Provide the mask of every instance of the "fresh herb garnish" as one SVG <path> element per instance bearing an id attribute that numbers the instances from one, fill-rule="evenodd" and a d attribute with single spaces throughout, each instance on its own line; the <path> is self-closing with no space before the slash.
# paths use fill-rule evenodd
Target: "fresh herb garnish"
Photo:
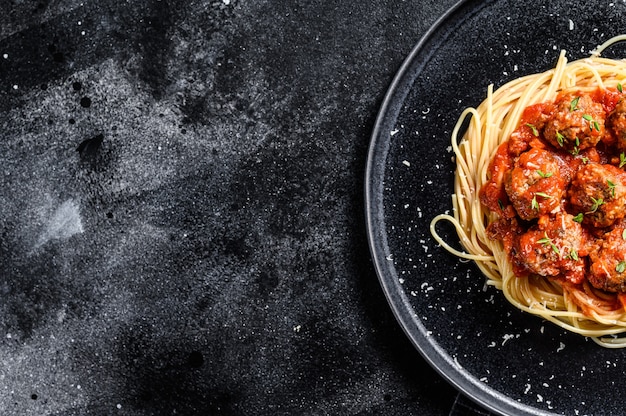
<path id="1" fill-rule="evenodd" d="M 545 173 L 540 170 L 537 170 L 536 173 L 543 178 L 548 178 L 552 176 L 554 174 L 551 172 L 547 172 Z"/>
<path id="2" fill-rule="evenodd" d="M 618 83 L 617 86 L 617 90 L 621 93 L 623 92 L 623 88 L 621 83 Z"/>
<path id="3" fill-rule="evenodd" d="M 618 263 L 615 269 L 618 273 L 624 273 L 622 272 L 626 271 L 626 261 L 622 261 Z"/>
<path id="4" fill-rule="evenodd" d="M 536 192 L 531 201 L 531 209 L 539 210 L 539 204 L 537 200 L 537 196 L 544 197 L 542 198 L 550 199 L 554 197 L 550 195 L 543 192 Z"/>
<path id="5" fill-rule="evenodd" d="M 537 242 L 545 246 L 548 245 L 551 247 L 554 252 L 559 256 L 560 252 L 558 248 L 547 235 L 547 232 L 544 232 L 544 238 L 538 240 Z"/>
<path id="6" fill-rule="evenodd" d="M 533 196 L 531 203 L 531 209 L 538 210 L 539 210 L 539 206 L 537 201 L 536 196 Z"/>
<path id="7" fill-rule="evenodd" d="M 590 197 L 593 202 L 593 204 L 589 213 L 593 213 L 597 211 L 597 210 L 604 202 L 604 200 L 602 198 L 596 199 L 594 197 Z"/>
<path id="8" fill-rule="evenodd" d="M 580 223 L 582 223 L 584 216 L 584 215 L 582 212 L 573 217 L 573 221 Z"/>
<path id="9" fill-rule="evenodd" d="M 537 129 L 534 125 L 530 123 L 526 123 L 526 126 L 530 128 L 532 130 L 532 134 L 537 137 L 539 136 L 539 133 Z"/>
<path id="10" fill-rule="evenodd" d="M 579 153 L 580 148 L 579 150 L 580 141 L 578 137 L 575 137 L 575 146 L 571 153 L 573 156 L 577 156 Z"/>
<path id="11" fill-rule="evenodd" d="M 609 189 L 611 192 L 612 197 L 615 197 L 615 189 L 616 185 L 611 180 L 607 180 L 607 182 Z"/>
<path id="12" fill-rule="evenodd" d="M 576 111 L 578 109 L 577 107 L 580 97 L 577 97 L 571 101 L 570 106 L 570 111 Z"/>
<path id="13" fill-rule="evenodd" d="M 563 147 L 565 138 L 561 133 L 557 131 L 556 134 L 556 139 L 558 144 L 562 147 Z"/>
<path id="14" fill-rule="evenodd" d="M 599 132 L 600 130 L 600 128 L 599 123 L 595 120 L 594 120 L 592 116 L 588 114 L 584 114 L 582 117 L 584 119 L 589 122 L 589 129 L 592 130 L 595 128 L 595 130 Z"/>
<path id="15" fill-rule="evenodd" d="M 622 152 L 620 155 L 620 161 L 619 168 L 622 168 L 625 164 L 626 166 L 626 154 Z"/>
<path id="16" fill-rule="evenodd" d="M 544 244 L 544 245 L 547 244 L 551 243 L 551 239 L 547 236 L 547 232 L 544 232 L 544 238 L 538 240 L 537 243 Z"/>

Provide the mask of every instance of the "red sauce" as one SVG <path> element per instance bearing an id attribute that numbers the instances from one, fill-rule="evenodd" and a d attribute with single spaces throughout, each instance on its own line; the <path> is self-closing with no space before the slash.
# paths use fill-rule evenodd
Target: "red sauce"
<path id="1" fill-rule="evenodd" d="M 626 144 L 626 104 L 623 93 L 613 89 L 599 89 L 591 93 L 560 93 L 554 102 L 536 104 L 524 109 L 519 125 L 507 141 L 500 145 L 489 167 L 489 180 L 479 191 L 480 202 L 499 218 L 486 228 L 490 238 L 502 241 L 517 276 L 537 275 L 560 280 L 569 285 L 580 285 L 586 280 L 598 289 L 626 294 Z"/>

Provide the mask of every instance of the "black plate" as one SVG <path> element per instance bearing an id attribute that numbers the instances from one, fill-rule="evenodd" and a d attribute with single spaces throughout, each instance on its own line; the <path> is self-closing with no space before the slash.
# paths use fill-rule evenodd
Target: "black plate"
<path id="1" fill-rule="evenodd" d="M 454 164 L 449 143 L 450 133 L 463 108 L 480 104 L 490 83 L 497 87 L 514 78 L 552 68 L 561 49 L 565 49 L 570 60 L 589 56 L 590 51 L 612 36 L 626 32 L 626 4 L 622 1 L 588 1 L 573 4 L 569 1 L 462 1 L 441 18 L 416 46 L 403 65 L 390 88 L 382 107 L 372 137 L 366 176 L 366 205 L 370 245 L 380 280 L 397 319 L 421 354 L 449 381 L 481 405 L 497 413 L 525 415 L 554 414 L 624 414 L 624 401 L 621 392 L 626 391 L 626 350 L 610 350 L 512 307 L 496 289 L 484 287 L 484 277 L 473 264 L 459 261 L 437 245 L 429 233 L 429 223 L 434 216 L 451 208 Z M 451 227 L 442 224 L 439 229 L 448 242 L 459 241 Z M 626 49 L 620 45 L 603 55 L 609 57 L 626 57 Z"/>

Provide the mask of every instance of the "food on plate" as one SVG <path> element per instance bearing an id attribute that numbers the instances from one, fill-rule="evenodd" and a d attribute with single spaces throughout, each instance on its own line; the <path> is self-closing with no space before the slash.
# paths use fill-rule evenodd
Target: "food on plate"
<path id="1" fill-rule="evenodd" d="M 605 58 L 600 55 L 613 44 L 626 40 L 626 35 L 619 35 L 599 46 L 589 57 L 568 62 L 565 51 L 560 53 L 555 67 L 547 71 L 520 77 L 494 90 L 492 85 L 488 87 L 486 99 L 476 108 L 468 108 L 461 115 L 452 135 L 456 163 L 453 214 L 440 214 L 431 221 L 431 231 L 435 239 L 450 252 L 462 258 L 472 260 L 486 276 L 488 284 L 500 289 L 511 303 L 522 310 L 541 317 L 569 330 L 588 337 L 605 347 L 626 347 L 626 61 Z M 442 220 L 450 221 L 457 230 L 463 250 L 458 250 L 440 237 L 435 226 Z"/>

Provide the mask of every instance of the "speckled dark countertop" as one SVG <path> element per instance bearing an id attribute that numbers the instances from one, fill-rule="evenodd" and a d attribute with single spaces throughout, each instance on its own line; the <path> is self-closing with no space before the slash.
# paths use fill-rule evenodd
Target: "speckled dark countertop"
<path id="1" fill-rule="evenodd" d="M 367 150 L 375 117 L 392 77 L 421 35 L 455 1 L 325 1 L 171 0 L 136 2 L 77 0 L 49 1 L 0 0 L 0 415 L 105 415 L 312 414 L 447 415 L 457 394 L 418 354 L 397 324 L 383 294 L 368 254 L 363 207 L 363 182 Z"/>

